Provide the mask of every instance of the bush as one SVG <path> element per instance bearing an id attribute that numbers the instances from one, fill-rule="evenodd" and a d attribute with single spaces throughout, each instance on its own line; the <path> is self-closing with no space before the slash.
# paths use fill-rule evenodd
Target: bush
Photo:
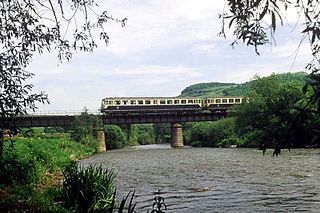
<path id="1" fill-rule="evenodd" d="M 12 188 L 8 188 L 6 192 L 6 197 L 0 197 L 0 212 L 55 212 L 59 213 L 64 212 L 69 212 L 61 206 L 54 202 L 54 200 L 44 192 L 31 186 L 25 185 L 23 186 L 15 186 Z"/>
<path id="2" fill-rule="evenodd" d="M 95 151 L 91 148 L 87 148 L 82 144 L 71 141 L 66 138 L 54 139 L 15 138 L 14 144 L 7 140 L 4 143 L 4 152 L 2 161 L 0 162 L 1 166 L 0 173 L 0 183 L 20 185 L 23 184 L 37 183 L 41 178 L 45 171 L 54 172 L 60 168 L 64 167 L 71 159 L 78 159 L 86 154 L 90 154 Z"/>
<path id="3" fill-rule="evenodd" d="M 233 145 L 237 145 L 237 147 L 241 145 L 240 142 L 241 141 L 237 135 L 231 135 L 229 136 L 221 141 L 221 142 L 218 143 L 218 146 L 223 147 L 229 147 Z"/>
<path id="4" fill-rule="evenodd" d="M 22 155 L 18 153 L 13 149 L 5 150 L 3 158 L 0 164 L 1 171 L 0 172 L 0 184 L 16 185 L 29 184 L 38 182 L 42 174 L 41 170 L 40 165 L 30 154 Z"/>
<path id="5" fill-rule="evenodd" d="M 107 210 L 112 206 L 113 199 L 113 195 L 115 190 L 113 182 L 115 176 L 112 170 L 103 169 L 102 167 L 91 166 L 87 167 L 79 166 L 74 162 L 71 162 L 66 168 L 63 173 L 64 177 L 62 192 L 63 197 L 66 208 L 74 210 L 78 212 L 93 212 Z"/>
<path id="6" fill-rule="evenodd" d="M 254 130 L 252 131 L 247 133 L 243 135 L 239 141 L 239 146 L 252 148 L 255 147 L 259 147 L 269 141 L 266 141 L 265 139 L 265 135 L 263 130 Z"/>
<path id="7" fill-rule="evenodd" d="M 121 128 L 115 125 L 108 125 L 104 127 L 104 130 L 106 139 L 106 143 L 107 149 L 116 149 L 123 148 L 125 145 L 126 139 L 125 141 L 125 136 Z"/>
<path id="8" fill-rule="evenodd" d="M 91 135 L 87 135 L 83 137 L 82 137 L 79 142 L 87 147 L 93 148 L 95 151 L 96 152 L 98 151 L 99 147 L 99 142 L 96 138 Z"/>
<path id="9" fill-rule="evenodd" d="M 138 143 L 142 145 L 150 144 L 154 144 L 155 142 L 154 138 L 148 133 L 146 132 L 142 133 L 139 133 L 138 137 L 137 138 Z"/>
<path id="10" fill-rule="evenodd" d="M 91 139 L 96 137 L 96 129 L 102 128 L 103 127 L 102 122 L 97 115 L 89 114 L 87 109 L 84 109 L 84 112 L 81 113 L 81 115 L 76 117 L 71 127 L 71 133 L 70 137 L 74 140 L 80 142 L 97 150 L 98 144 L 97 146 L 96 142 Z"/>
<path id="11" fill-rule="evenodd" d="M 231 136 L 231 135 L 235 135 L 235 123 L 234 118 L 226 118 L 221 120 L 212 122 L 205 122 L 197 123 L 192 127 L 190 135 L 191 141 L 197 141 L 198 141 L 197 145 L 198 146 L 213 147 L 217 147 L 222 141 L 223 140 Z M 191 142 L 191 146 L 193 144 L 195 144 Z M 201 143 L 201 145 L 199 144 L 198 143 Z"/>

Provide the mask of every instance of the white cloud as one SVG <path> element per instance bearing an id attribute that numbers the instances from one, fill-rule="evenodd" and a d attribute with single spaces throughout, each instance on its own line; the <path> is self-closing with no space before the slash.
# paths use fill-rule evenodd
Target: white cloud
<path id="1" fill-rule="evenodd" d="M 263 76 L 276 72 L 288 72 L 295 58 L 291 55 L 299 41 L 299 34 L 277 31 L 278 47 L 261 47 L 261 56 L 256 55 L 253 48 L 242 44 L 232 50 L 229 45 L 232 41 L 216 37 L 222 25 L 217 15 L 223 10 L 224 1 L 200 0 L 167 0 L 157 1 L 135 0 L 100 0 L 100 10 L 106 10 L 115 17 L 128 18 L 127 26 L 123 28 L 118 24 L 110 22 L 106 29 L 111 39 L 108 48 L 99 48 L 92 53 L 77 53 L 70 62 L 57 66 L 58 62 L 54 53 L 35 57 L 29 69 L 37 75 L 33 80 L 37 90 L 42 90 L 48 92 L 52 105 L 41 107 L 42 109 L 63 110 L 82 109 L 85 105 L 91 109 L 98 109 L 102 98 L 109 96 L 176 96 L 187 86 L 195 83 L 216 81 L 225 82 L 246 82 L 256 74 Z M 301 47 L 293 70 L 301 70 L 309 60 L 308 46 L 305 44 Z"/>

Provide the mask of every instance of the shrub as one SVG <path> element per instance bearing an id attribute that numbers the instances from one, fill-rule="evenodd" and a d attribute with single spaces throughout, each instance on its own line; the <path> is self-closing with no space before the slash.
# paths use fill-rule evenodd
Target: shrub
<path id="1" fill-rule="evenodd" d="M 36 183 L 40 179 L 41 175 L 41 171 L 40 164 L 30 155 L 21 155 L 13 150 L 15 149 L 5 150 L 3 158 L 0 164 L 1 171 L 0 172 L 0 184 L 18 185 Z"/>
<path id="2" fill-rule="evenodd" d="M 106 139 L 106 143 L 107 149 L 114 149 L 123 148 L 125 145 L 125 136 L 121 128 L 115 125 L 108 125 L 104 127 L 104 130 Z"/>
<path id="3" fill-rule="evenodd" d="M 222 142 L 222 140 L 223 140 L 235 134 L 235 123 L 233 118 L 226 118 L 221 120 L 212 122 L 205 122 L 197 123 L 192 127 L 190 135 L 191 141 L 198 141 L 197 146 L 215 147 L 220 145 L 218 144 Z M 198 144 L 199 142 L 202 144 Z M 195 143 L 191 143 L 191 145 L 193 144 Z"/>
<path id="4" fill-rule="evenodd" d="M 144 133 L 139 133 L 139 134 L 137 138 L 138 143 L 142 145 L 151 144 L 155 143 L 155 141 L 153 137 L 148 133 L 146 132 L 142 132 Z"/>
<path id="5" fill-rule="evenodd" d="M 40 190 L 34 188 L 34 187 L 27 185 L 23 186 L 15 186 L 12 188 L 7 188 L 6 195 L 2 198 L 0 194 L 0 212 L 55 212 L 59 213 L 64 212 L 69 212 L 61 206 L 54 202 L 52 198 L 45 193 Z"/>
<path id="6" fill-rule="evenodd" d="M 96 142 L 91 139 L 96 137 L 96 129 L 101 128 L 103 127 L 102 122 L 97 115 L 89 114 L 87 109 L 84 109 L 84 112 L 81 113 L 81 115 L 76 117 L 72 125 L 71 129 L 71 133 L 70 137 L 74 140 L 83 143 L 88 146 L 89 145 L 96 149 L 97 151 L 97 146 Z"/>
<path id="7" fill-rule="evenodd" d="M 221 142 L 218 143 L 219 146 L 224 147 L 229 147 L 233 145 L 241 146 L 240 145 L 240 141 L 241 141 L 237 135 L 231 135 L 229 136 L 221 141 Z"/>
<path id="8" fill-rule="evenodd" d="M 113 200 L 113 193 L 115 189 L 113 183 L 113 181 L 115 176 L 112 170 L 103 169 L 101 166 L 93 166 L 85 167 L 77 165 L 75 162 L 71 162 L 65 169 L 63 172 L 64 178 L 62 193 L 64 199 L 64 203 L 67 208 L 72 209 L 78 212 L 93 212 L 106 210 L 110 208 L 112 204 Z"/>

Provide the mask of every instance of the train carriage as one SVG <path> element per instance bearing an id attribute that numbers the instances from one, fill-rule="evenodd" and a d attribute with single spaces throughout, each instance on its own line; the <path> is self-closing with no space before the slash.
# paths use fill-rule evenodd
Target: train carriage
<path id="1" fill-rule="evenodd" d="M 243 103 L 244 101 L 244 97 L 238 96 L 225 96 L 221 97 L 212 97 L 204 99 L 202 105 L 203 109 L 205 109 L 216 112 L 219 111 L 227 111 L 228 109 L 229 108 L 234 105 Z"/>
<path id="2" fill-rule="evenodd" d="M 202 107 L 202 102 L 200 98 L 190 98 L 168 97 L 111 97 L 110 98 L 106 98 L 102 100 L 101 111 L 104 113 L 111 113 L 134 112 L 148 112 L 169 111 L 191 111 L 200 110 Z"/>

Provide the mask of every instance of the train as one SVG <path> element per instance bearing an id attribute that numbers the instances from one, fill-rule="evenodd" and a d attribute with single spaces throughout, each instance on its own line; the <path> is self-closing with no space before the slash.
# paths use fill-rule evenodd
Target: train
<path id="1" fill-rule="evenodd" d="M 171 111 L 187 111 L 208 110 L 216 112 L 219 111 L 226 111 L 230 107 L 234 105 L 243 103 L 245 100 L 245 98 L 240 96 L 223 96 L 219 97 L 198 98 L 194 97 L 108 97 L 103 99 L 101 105 L 101 113 L 113 113 L 136 112 L 148 112 Z"/>

